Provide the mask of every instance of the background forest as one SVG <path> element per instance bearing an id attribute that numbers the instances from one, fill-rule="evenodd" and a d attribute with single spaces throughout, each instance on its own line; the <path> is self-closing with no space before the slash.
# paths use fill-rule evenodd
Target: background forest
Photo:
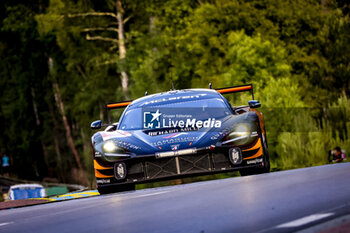
<path id="1" fill-rule="evenodd" d="M 104 104 L 143 96 L 146 90 L 149 94 L 170 90 L 172 77 L 176 89 L 207 87 L 209 82 L 216 88 L 253 83 L 256 97 L 262 104 L 262 111 L 265 117 L 271 161 L 273 170 L 280 170 L 326 164 L 329 150 L 338 145 L 350 153 L 350 4 L 344 0 L 146 0 L 0 0 L 0 152 L 11 156 L 12 176 L 29 180 L 41 180 L 45 177 L 55 178 L 60 182 L 77 182 L 88 185 L 93 179 L 90 138 L 93 133 L 89 126 L 93 120 L 106 119 Z M 238 103 L 241 97 L 237 97 L 231 100 Z"/>

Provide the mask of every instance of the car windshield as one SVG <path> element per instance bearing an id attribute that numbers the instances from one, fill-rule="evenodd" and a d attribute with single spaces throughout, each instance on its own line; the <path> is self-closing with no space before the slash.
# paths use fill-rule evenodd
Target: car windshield
<path id="1" fill-rule="evenodd" d="M 128 109 L 125 111 L 119 124 L 119 129 L 124 130 L 137 130 L 150 128 L 148 126 L 153 125 L 151 128 L 163 128 L 174 122 L 191 120 L 195 119 L 197 121 L 199 120 L 204 121 L 209 119 L 214 120 L 212 119 L 218 120 L 232 114 L 232 113 L 222 98 L 214 98 L 210 99 L 204 99 L 178 102 L 169 104 L 165 103 L 149 107 L 140 107 Z"/>

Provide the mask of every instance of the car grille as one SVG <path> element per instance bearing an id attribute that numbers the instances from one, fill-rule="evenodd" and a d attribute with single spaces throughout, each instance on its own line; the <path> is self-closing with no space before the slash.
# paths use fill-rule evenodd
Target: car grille
<path id="1" fill-rule="evenodd" d="M 211 171 L 211 168 L 209 154 L 205 154 L 203 155 L 193 155 L 189 156 L 179 157 L 179 162 L 180 172 L 183 174 L 188 174 L 192 173 L 201 172 Z"/>
<path id="2" fill-rule="evenodd" d="M 203 154 L 199 154 L 174 157 L 157 159 L 155 158 L 148 158 L 142 161 L 138 160 L 139 161 L 133 163 L 131 161 L 127 164 L 128 168 L 127 182 L 131 182 L 147 180 L 156 179 L 172 176 L 181 175 L 188 175 L 196 173 L 205 173 L 210 172 L 214 170 L 222 170 L 226 169 L 233 167 L 230 162 L 228 158 L 225 154 L 212 154 L 207 153 Z"/>
<path id="3" fill-rule="evenodd" d="M 215 164 L 215 169 L 218 170 L 225 170 L 229 168 L 232 168 L 233 166 L 230 161 L 229 162 L 228 156 L 223 153 L 216 153 L 212 155 L 213 159 L 213 163 Z"/>
<path id="4" fill-rule="evenodd" d="M 147 179 L 153 179 L 159 177 L 164 177 L 168 176 L 175 175 L 177 174 L 176 159 L 175 157 L 171 157 L 173 158 L 155 160 L 153 161 L 146 161 L 145 164 Z"/>

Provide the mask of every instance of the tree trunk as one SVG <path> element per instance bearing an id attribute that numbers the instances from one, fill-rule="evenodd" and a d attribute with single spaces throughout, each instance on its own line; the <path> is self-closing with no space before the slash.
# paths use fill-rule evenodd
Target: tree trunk
<path id="1" fill-rule="evenodd" d="M 38 113 L 37 104 L 35 100 L 35 91 L 33 87 L 31 87 L 31 93 L 33 108 L 34 113 L 36 121 L 36 125 L 39 129 L 41 126 L 41 124 L 40 119 Z M 44 161 L 46 166 L 48 170 L 48 173 L 49 177 L 52 177 L 53 174 L 52 169 L 49 164 L 48 161 L 48 155 L 47 151 L 46 146 L 42 139 L 41 140 L 41 145 L 44 157 Z"/>
<path id="2" fill-rule="evenodd" d="M 66 180 L 65 176 L 63 176 L 63 173 L 64 167 L 62 163 L 62 157 L 60 149 L 58 137 L 59 137 L 59 129 L 55 114 L 52 105 L 49 105 L 49 109 L 51 117 L 52 118 L 54 127 L 53 128 L 53 136 L 55 152 L 57 157 L 57 160 L 58 174 L 60 181 L 61 181 L 65 182 Z"/>
<path id="3" fill-rule="evenodd" d="M 99 115 L 100 119 L 99 117 L 100 120 L 104 120 L 104 109 L 102 104 L 100 102 L 99 105 Z"/>
<path id="4" fill-rule="evenodd" d="M 80 159 L 79 155 L 75 147 L 74 142 L 69 124 L 65 113 L 63 100 L 62 99 L 60 89 L 57 81 L 53 76 L 52 81 L 55 100 L 57 104 L 62 117 L 62 120 L 65 128 L 67 141 L 70 148 L 73 154 L 78 168 L 81 170 L 83 169 Z M 49 68 L 51 74 L 53 70 L 53 62 L 52 58 L 49 58 Z"/>
<path id="5" fill-rule="evenodd" d="M 69 146 L 70 147 L 75 159 L 77 165 L 79 169 L 82 169 L 82 166 L 79 155 L 75 147 L 74 142 L 69 124 L 65 113 L 63 100 L 62 100 L 58 83 L 56 82 L 58 81 L 54 81 L 53 84 L 53 86 L 55 94 L 55 99 L 60 111 L 62 118 L 63 123 L 65 128 L 67 141 Z"/>
<path id="6" fill-rule="evenodd" d="M 117 8 L 117 12 L 118 30 L 118 42 L 119 54 L 119 58 L 122 63 L 121 67 L 121 79 L 122 89 L 124 97 L 124 99 L 129 99 L 128 92 L 128 85 L 129 79 L 125 69 L 124 63 L 126 56 L 126 50 L 124 32 L 124 28 L 123 15 L 124 11 L 122 7 L 122 4 L 121 0 L 117 0 L 116 4 Z"/>

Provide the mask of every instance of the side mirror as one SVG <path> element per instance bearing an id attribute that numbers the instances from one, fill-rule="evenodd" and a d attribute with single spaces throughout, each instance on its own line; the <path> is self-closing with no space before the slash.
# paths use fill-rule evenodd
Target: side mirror
<path id="1" fill-rule="evenodd" d="M 102 121 L 100 120 L 98 120 L 91 123 L 91 129 L 100 129 L 102 126 Z"/>
<path id="2" fill-rule="evenodd" d="M 249 107 L 252 108 L 257 108 L 261 107 L 261 103 L 257 100 L 250 100 L 249 102 L 248 100 Z"/>

